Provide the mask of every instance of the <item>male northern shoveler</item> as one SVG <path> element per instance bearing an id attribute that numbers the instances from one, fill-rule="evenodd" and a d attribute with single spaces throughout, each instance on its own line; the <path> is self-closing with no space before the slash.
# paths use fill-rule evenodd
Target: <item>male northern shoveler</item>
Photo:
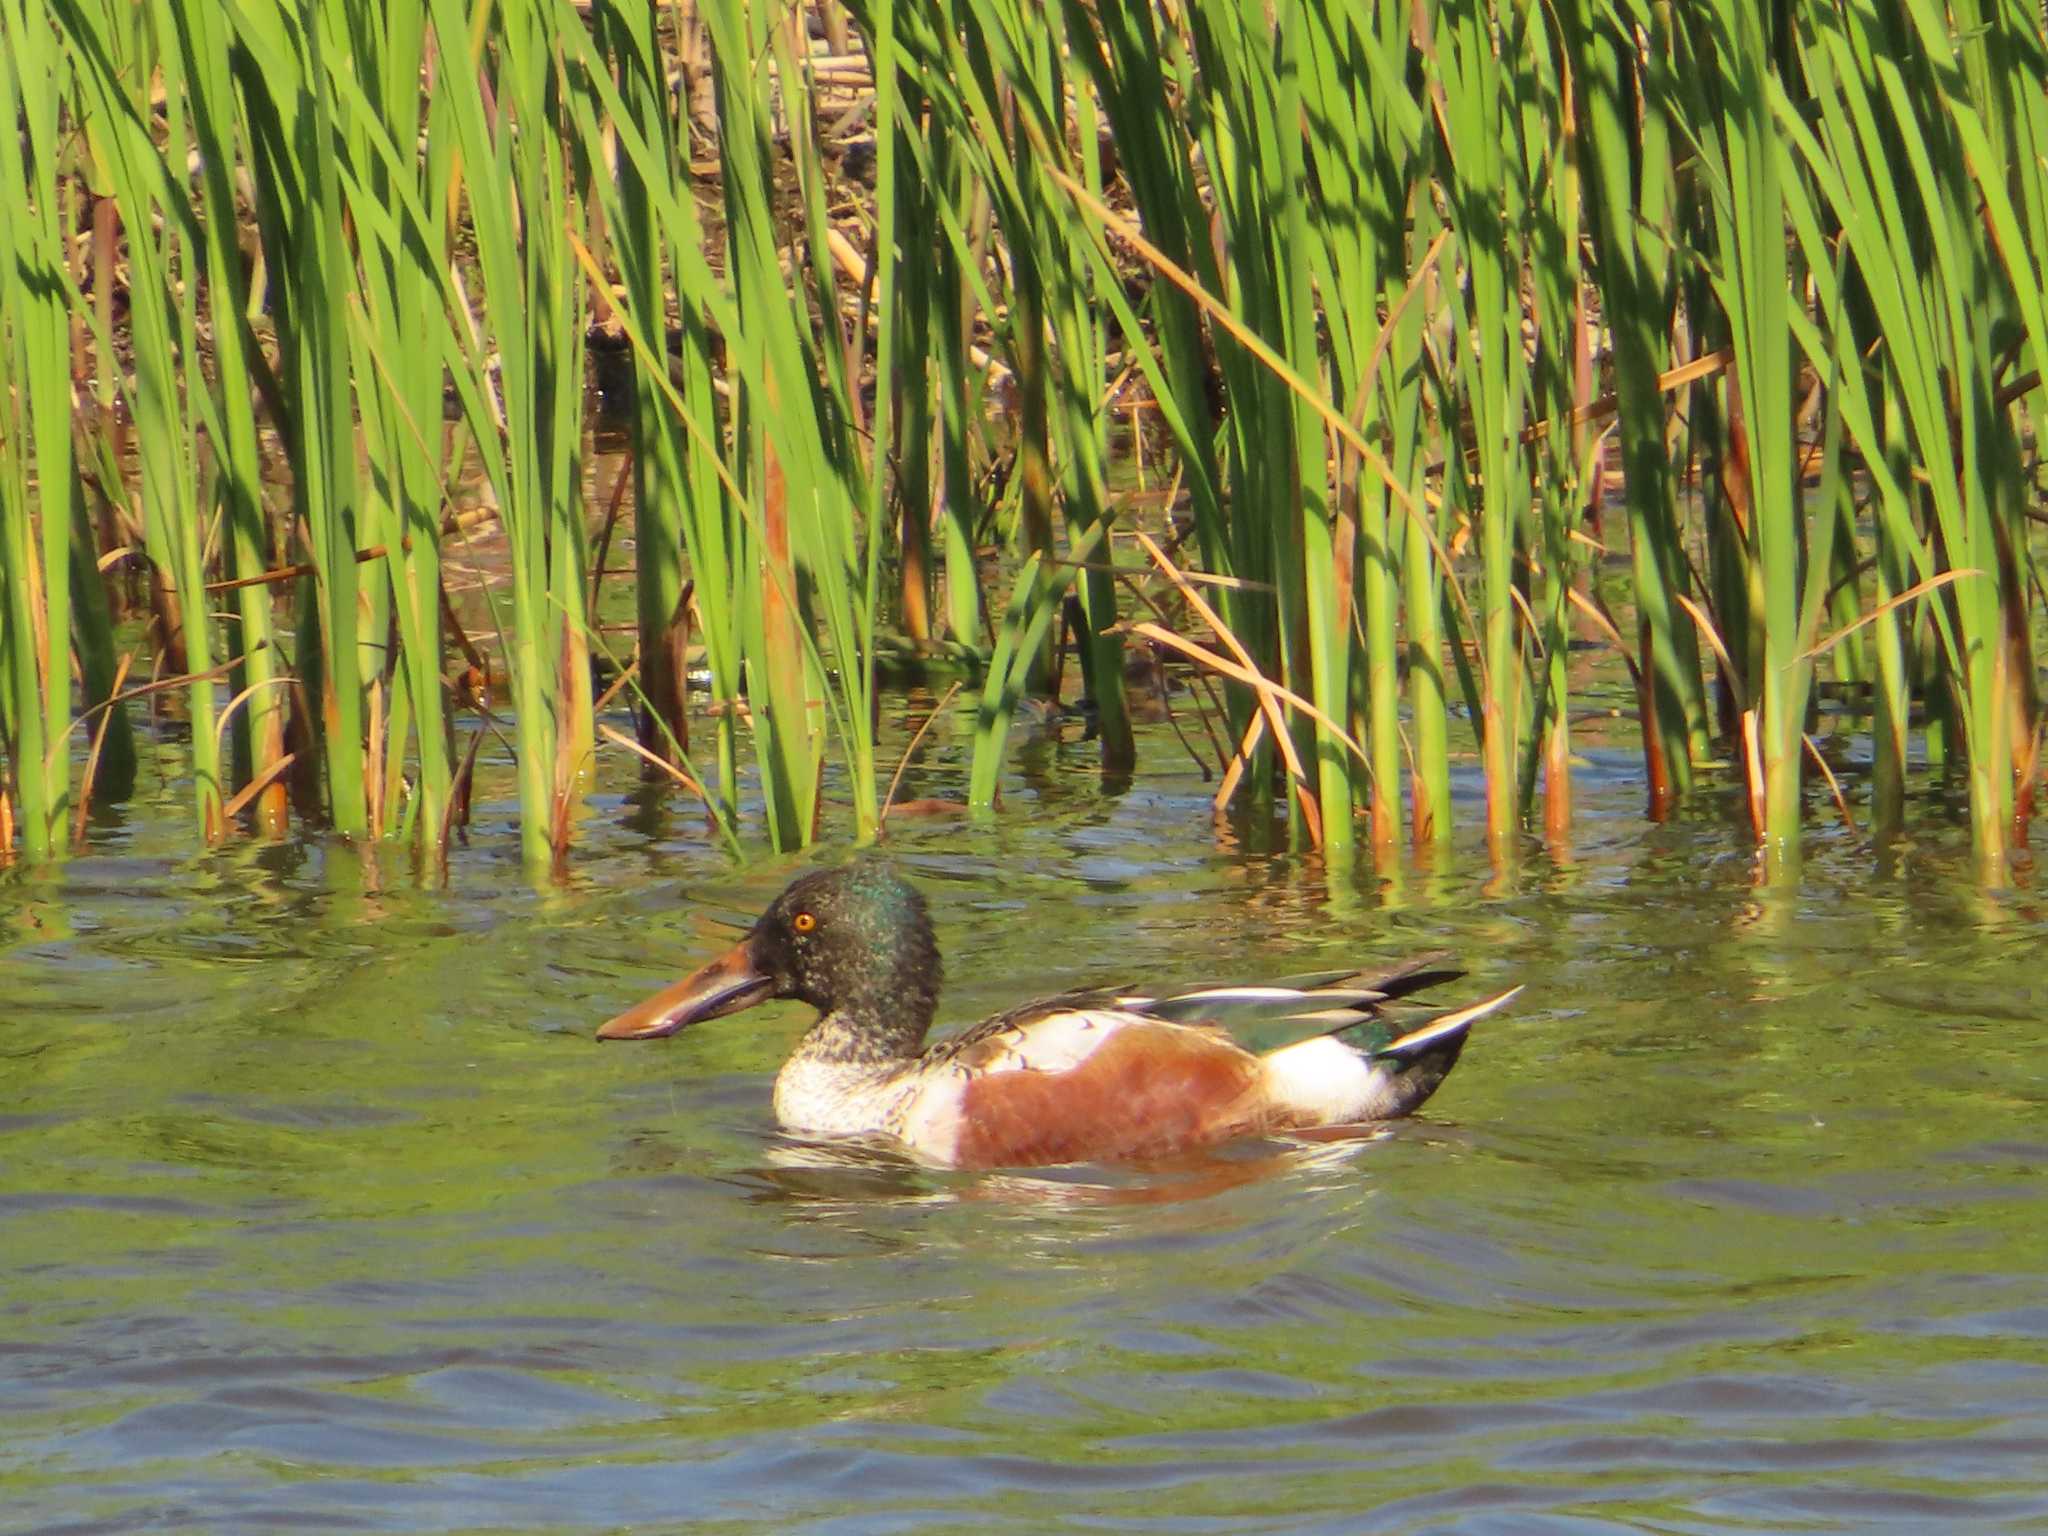
<path id="1" fill-rule="evenodd" d="M 1507 1003 L 1519 988 L 1440 1016 L 1391 1040 L 1380 1005 L 1459 975 L 1420 960 L 1377 974 L 1339 973 L 1284 986 L 1213 988 L 1158 998 L 1102 990 L 1071 992 L 1025 1005 L 926 1046 L 940 988 L 941 962 L 923 897 L 886 863 L 871 860 L 803 876 L 788 887 L 730 952 L 600 1027 L 602 1040 L 647 1040 L 773 998 L 800 999 L 821 1012 L 775 1080 L 774 1109 L 786 1129 L 815 1136 L 891 1138 L 924 1161 L 963 1169 L 1154 1158 L 1244 1137 L 1405 1117 L 1430 1096 L 1455 1064 L 1472 1023 Z M 1211 1021 L 1220 1011 L 1248 1008 L 1313 1032 L 1262 1056 L 1239 1046 Z M 1351 1046 L 1340 1036 L 1369 1034 L 1377 1025 L 1380 1042 Z"/>

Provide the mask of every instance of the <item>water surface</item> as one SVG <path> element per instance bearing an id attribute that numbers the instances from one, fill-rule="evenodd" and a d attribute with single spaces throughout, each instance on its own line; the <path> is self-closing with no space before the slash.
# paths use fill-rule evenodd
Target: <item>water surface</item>
<path id="1" fill-rule="evenodd" d="M 597 1048 L 594 1024 L 724 943 L 718 916 L 752 915 L 801 861 L 730 867 L 683 808 L 652 810 L 622 781 L 596 800 L 568 886 L 536 891 L 487 819 L 441 891 L 318 842 L 192 855 L 176 786 L 101 825 L 90 856 L 0 882 L 0 1531 L 26 1531 L 1385 1532 L 1536 1533 L 2048 1529 L 2048 1051 L 2040 906 L 2028 891 L 1978 892 L 1960 829 L 1884 855 L 1822 831 L 1798 893 L 1760 895 L 1721 806 L 1660 829 L 1639 822 L 1632 761 L 1595 753 L 1580 782 L 1581 833 L 1568 861 L 1536 849 L 1504 880 L 1467 850 L 1393 881 L 1328 882 L 1311 861 L 1220 841 L 1166 740 L 1135 790 L 1105 792 L 1079 743 L 1027 751 L 997 826 L 917 825 L 893 846 L 931 896 L 952 979 L 942 1017 L 956 1022 L 1061 985 L 1254 977 L 1454 947 L 1479 990 L 1526 982 L 1525 998 L 1482 1030 L 1426 1115 L 1370 1141 L 1250 1148 L 1172 1168 L 961 1177 L 805 1152 L 774 1132 L 767 1081 L 806 1020 L 793 1005 L 759 1009 L 657 1046 Z"/>

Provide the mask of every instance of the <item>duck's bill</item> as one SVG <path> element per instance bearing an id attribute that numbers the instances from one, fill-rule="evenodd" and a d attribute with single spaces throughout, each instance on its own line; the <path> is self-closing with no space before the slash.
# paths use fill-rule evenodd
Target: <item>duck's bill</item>
<path id="1" fill-rule="evenodd" d="M 642 1040 L 666 1037 L 689 1025 L 744 1009 L 770 995 L 774 980 L 757 964 L 750 936 L 728 952 L 687 977 L 611 1019 L 597 1030 L 599 1040 Z"/>

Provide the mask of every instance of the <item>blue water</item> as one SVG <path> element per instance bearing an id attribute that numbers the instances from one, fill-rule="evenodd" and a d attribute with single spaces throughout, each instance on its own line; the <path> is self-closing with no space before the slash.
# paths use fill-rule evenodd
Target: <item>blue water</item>
<path id="1" fill-rule="evenodd" d="M 948 1021 L 1081 981 L 1250 978 L 1452 947 L 1479 990 L 1526 983 L 1421 1118 L 1360 1142 L 1246 1148 L 1165 1168 L 955 1176 L 793 1146 L 773 1128 L 767 1083 L 806 1017 L 778 1004 L 642 1048 L 595 1047 L 596 1022 L 716 950 L 804 861 L 729 865 L 684 806 L 651 812 L 628 782 L 601 786 L 566 886 L 537 888 L 508 856 L 504 804 L 489 804 L 443 889 L 421 889 L 403 860 L 312 842 L 194 855 L 176 786 L 104 821 L 86 858 L 0 879 L 0 1531 L 1347 1532 L 1532 1533 L 2048 1530 L 2048 1054 L 2041 907 L 2029 889 L 1981 892 L 1959 827 L 1884 854 L 1823 828 L 1797 892 L 1759 893 L 1730 808 L 1709 797 L 1678 825 L 1642 824 L 1627 754 L 1590 756 L 1570 858 L 1534 847 L 1500 876 L 1469 846 L 1391 879 L 1340 877 L 1207 819 L 1205 786 L 1159 749 L 1135 791 L 1105 794 L 1081 743 L 1028 752 L 996 825 L 915 824 L 891 845 L 929 894 L 949 962 Z M 944 750 L 918 794 L 947 790 Z"/>

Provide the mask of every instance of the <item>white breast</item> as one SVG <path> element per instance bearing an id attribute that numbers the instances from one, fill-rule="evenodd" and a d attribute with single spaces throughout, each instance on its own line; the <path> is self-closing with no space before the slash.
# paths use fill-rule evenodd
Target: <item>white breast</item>
<path id="1" fill-rule="evenodd" d="M 915 1088 L 899 1071 L 810 1058 L 799 1052 L 786 1063 L 775 1079 L 773 1102 L 777 1118 L 786 1129 L 816 1136 L 855 1136 L 895 1133 L 904 1105 Z"/>

